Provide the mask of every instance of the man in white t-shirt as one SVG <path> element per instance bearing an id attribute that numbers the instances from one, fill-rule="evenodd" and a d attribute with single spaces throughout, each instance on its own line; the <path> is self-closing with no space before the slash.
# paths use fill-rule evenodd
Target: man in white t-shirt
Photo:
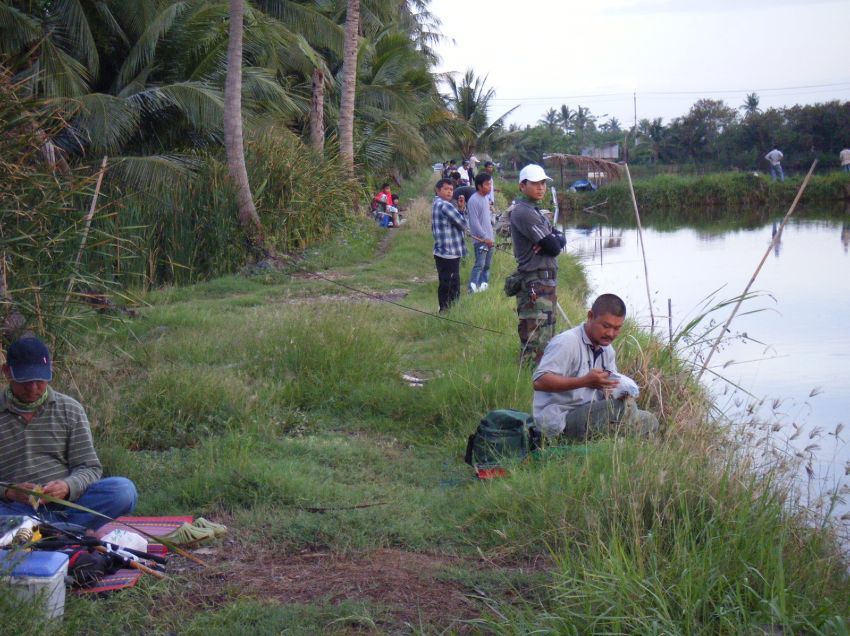
<path id="1" fill-rule="evenodd" d="M 841 169 L 846 172 L 850 172 L 850 148 L 844 148 L 839 154 Z"/>
<path id="2" fill-rule="evenodd" d="M 765 159 L 770 163 L 771 176 L 773 180 L 784 181 L 784 174 L 781 162 L 784 157 L 783 153 L 776 148 L 774 148 L 765 155 Z"/>

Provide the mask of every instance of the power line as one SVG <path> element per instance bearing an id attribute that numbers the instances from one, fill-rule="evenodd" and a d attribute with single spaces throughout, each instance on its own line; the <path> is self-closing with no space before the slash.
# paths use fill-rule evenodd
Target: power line
<path id="1" fill-rule="evenodd" d="M 406 310 L 422 314 L 429 317 L 492 333 L 499 335 L 509 335 L 504 332 L 462 321 L 450 318 L 396 302 L 375 293 L 359 289 L 324 276 L 320 273 L 296 267 L 297 271 L 307 274 L 346 289 L 363 295 L 378 301 L 393 305 Z"/>
<path id="2" fill-rule="evenodd" d="M 734 93 L 762 93 L 782 91 L 790 91 L 833 88 L 838 87 L 850 87 L 850 81 L 832 83 L 764 88 L 732 89 L 715 89 L 680 91 L 636 91 L 638 96 L 662 96 L 719 94 Z M 613 97 L 620 98 L 631 97 L 635 91 L 628 92 L 604 93 L 592 93 L 575 95 L 549 96 L 492 97 L 492 101 L 510 102 L 517 101 L 544 101 L 590 99 Z"/>

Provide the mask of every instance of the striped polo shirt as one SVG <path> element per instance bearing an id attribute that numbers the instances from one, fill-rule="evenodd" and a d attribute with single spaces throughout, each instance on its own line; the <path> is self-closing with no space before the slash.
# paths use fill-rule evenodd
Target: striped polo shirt
<path id="1" fill-rule="evenodd" d="M 64 480 L 70 488 L 68 499 L 75 502 L 90 485 L 102 477 L 102 467 L 95 451 L 87 416 L 81 404 L 69 396 L 54 391 L 48 386 L 48 398 L 29 423 L 8 408 L 4 389 L 0 389 L 0 482 L 13 484 L 27 482 L 43 485 L 54 480 Z"/>

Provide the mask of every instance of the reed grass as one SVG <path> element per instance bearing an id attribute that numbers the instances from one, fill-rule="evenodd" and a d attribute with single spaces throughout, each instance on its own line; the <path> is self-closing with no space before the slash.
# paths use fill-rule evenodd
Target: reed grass
<path id="1" fill-rule="evenodd" d="M 101 237 L 95 232 L 89 237 L 84 212 L 91 204 L 97 176 L 82 169 L 75 170 L 57 165 L 51 168 L 42 155 L 45 140 L 61 132 L 66 124 L 43 103 L 29 96 L 24 86 L 15 83 L 0 65 L 0 218 L 0 340 L 9 342 L 30 331 L 45 336 L 61 356 L 66 340 L 77 328 L 86 310 L 82 291 L 110 288 L 111 281 L 79 267 L 79 258 L 99 250 Z"/>
<path id="2" fill-rule="evenodd" d="M 221 153 L 205 152 L 195 157 L 196 172 L 181 179 L 148 184 L 146 188 L 127 191 L 118 177 L 108 179 L 105 193 L 110 212 L 99 216 L 95 226 L 108 237 L 109 233 L 119 237 L 126 245 L 104 240 L 99 255 L 87 261 L 89 269 L 102 272 L 130 287 L 147 289 L 165 284 L 188 284 L 235 272 L 245 265 L 247 258 L 246 244 L 238 223 L 235 194 Z M 265 230 L 268 246 L 280 253 L 287 254 L 327 239 L 333 233 L 346 231 L 354 216 L 350 203 L 359 189 L 356 183 L 345 177 L 332 153 L 323 158 L 310 151 L 291 133 L 285 129 L 271 128 L 254 131 L 246 140 L 246 160 L 256 205 Z"/>
<path id="3" fill-rule="evenodd" d="M 767 175 L 740 172 L 736 173 L 720 173 L 698 176 L 661 175 L 634 182 L 635 196 L 642 212 L 653 213 L 657 210 L 695 206 L 701 209 L 712 208 L 722 210 L 726 208 L 761 208 L 767 206 L 790 205 L 803 177 L 789 178 L 782 182 L 771 181 Z M 577 211 L 607 200 L 609 210 L 627 209 L 631 202 L 628 186 L 624 181 L 613 181 L 590 193 L 564 193 L 562 209 Z M 825 175 L 814 175 L 802 200 L 804 204 L 829 204 L 846 200 L 850 194 L 850 177 L 843 173 L 832 173 Z"/>

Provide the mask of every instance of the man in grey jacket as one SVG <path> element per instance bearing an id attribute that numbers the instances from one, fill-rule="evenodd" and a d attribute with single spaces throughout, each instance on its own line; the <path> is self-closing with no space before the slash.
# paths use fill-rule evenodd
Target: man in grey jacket
<path id="1" fill-rule="evenodd" d="M 469 287 L 471 293 L 488 290 L 489 282 L 489 275 L 494 245 L 494 236 L 488 197 L 492 187 L 492 178 L 487 172 L 481 172 L 475 176 L 474 180 L 476 191 L 470 198 L 467 206 L 470 231 L 473 241 L 475 260 L 471 273 Z"/>
<path id="2" fill-rule="evenodd" d="M 546 191 L 546 182 L 551 180 L 540 165 L 530 164 L 522 169 L 519 176 L 521 195 L 517 197 L 510 216 L 511 233 L 518 274 L 523 281 L 517 296 L 518 331 L 521 346 L 520 363 L 527 364 L 539 362 L 547 343 L 553 338 L 556 320 L 558 256 L 566 244 L 563 234 L 555 230 L 539 208 Z"/>

